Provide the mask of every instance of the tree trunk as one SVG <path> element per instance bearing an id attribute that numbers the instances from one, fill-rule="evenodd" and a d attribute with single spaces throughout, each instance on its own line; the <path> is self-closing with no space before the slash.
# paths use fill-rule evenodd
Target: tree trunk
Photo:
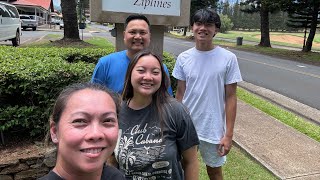
<path id="1" fill-rule="evenodd" d="M 189 27 L 183 27 L 184 29 L 183 36 L 187 36 L 186 35 L 188 28 Z"/>
<path id="2" fill-rule="evenodd" d="M 318 2 L 315 2 L 313 9 L 312 15 L 312 19 L 311 24 L 309 35 L 307 39 L 306 44 L 303 49 L 304 52 L 310 52 L 312 48 L 312 44 L 315 36 L 318 22 L 317 19 L 318 21 L 318 14 L 320 6 L 319 0 Z"/>
<path id="3" fill-rule="evenodd" d="M 64 36 L 63 40 L 67 40 L 68 39 L 78 41 L 80 41 L 79 31 L 78 28 L 78 24 L 76 8 L 77 5 L 76 0 L 61 0 L 61 7 L 63 16 L 64 26 Z"/>
<path id="4" fill-rule="evenodd" d="M 265 6 L 264 4 L 261 4 L 260 14 L 261 20 L 261 27 L 260 25 L 261 31 L 261 37 L 260 41 L 259 46 L 267 47 L 271 47 L 270 41 L 269 24 L 269 11 Z"/>

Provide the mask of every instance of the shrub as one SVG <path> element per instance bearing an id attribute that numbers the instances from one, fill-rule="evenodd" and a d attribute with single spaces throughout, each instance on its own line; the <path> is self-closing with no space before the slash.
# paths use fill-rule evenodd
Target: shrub
<path id="1" fill-rule="evenodd" d="M 220 14 L 221 22 L 220 32 L 222 33 L 226 33 L 226 32 L 231 30 L 234 25 L 231 20 L 227 15 L 224 15 Z"/>
<path id="2" fill-rule="evenodd" d="M 32 137 L 43 136 L 47 130 L 48 120 L 52 106 L 59 92 L 67 85 L 77 82 L 89 81 L 96 63 L 99 58 L 114 51 L 113 47 L 101 49 L 82 48 L 84 49 L 70 48 L 24 48 L 0 47 L 0 126 L 0 130 L 9 133 L 15 131 L 28 132 Z M 164 53 L 163 57 L 164 62 L 167 66 L 171 74 L 175 64 L 175 58 L 168 53 Z M 171 82 L 174 92 L 176 88 L 176 81 L 171 75 Z"/>
<path id="3" fill-rule="evenodd" d="M 177 82 L 175 78 L 171 75 L 175 64 L 175 60 L 174 56 L 169 53 L 165 52 L 163 54 L 163 61 L 165 65 L 166 65 L 168 69 L 170 74 L 170 78 L 171 86 L 174 92 L 174 95 L 176 90 L 177 84 Z"/>
<path id="4" fill-rule="evenodd" d="M 43 135 L 46 129 L 51 107 L 58 93 L 66 86 L 73 83 L 78 82 L 88 81 L 90 78 L 98 58 L 113 51 L 113 48 L 107 49 L 86 49 L 64 48 L 24 48 L 0 47 L 0 62 L 0 131 L 10 132 L 10 130 L 22 129 L 28 132 L 32 136 Z"/>

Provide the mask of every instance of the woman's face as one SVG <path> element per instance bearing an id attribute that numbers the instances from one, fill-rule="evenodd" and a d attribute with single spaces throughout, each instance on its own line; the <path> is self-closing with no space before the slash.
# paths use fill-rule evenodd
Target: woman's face
<path id="1" fill-rule="evenodd" d="M 134 95 L 135 96 L 137 95 L 145 97 L 152 97 L 152 96 L 160 87 L 162 74 L 160 64 L 156 58 L 151 55 L 147 55 L 140 58 L 137 63 L 134 67 L 132 71 L 131 78 L 131 83 L 133 87 Z"/>
<path id="2" fill-rule="evenodd" d="M 56 167 L 58 166 L 62 167 L 64 171 L 72 173 L 72 174 L 94 172 L 101 169 L 107 157 L 113 153 L 116 143 L 118 135 L 118 121 L 116 111 L 116 106 L 110 95 L 105 92 L 97 90 L 85 89 L 74 93 L 69 99 L 57 125 L 52 122 L 50 128 L 52 141 L 57 144 L 58 150 L 57 163 Z"/>

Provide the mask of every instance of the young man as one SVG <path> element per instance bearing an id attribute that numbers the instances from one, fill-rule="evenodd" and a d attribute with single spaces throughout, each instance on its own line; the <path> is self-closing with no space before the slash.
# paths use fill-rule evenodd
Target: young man
<path id="1" fill-rule="evenodd" d="M 191 21 L 191 25 L 193 30 L 196 46 L 180 54 L 177 59 L 173 72 L 173 76 L 178 80 L 176 98 L 187 106 L 190 112 L 200 140 L 199 150 L 207 167 L 207 172 L 211 180 L 215 180 L 222 179 L 222 170 L 221 166 L 225 163 L 226 159 L 225 155 L 227 155 L 231 148 L 236 113 L 237 101 L 236 93 L 237 83 L 242 80 L 236 56 L 231 52 L 213 44 L 213 37 L 217 34 L 221 24 L 220 18 L 217 13 L 209 9 L 201 9 L 196 12 Z"/>
<path id="2" fill-rule="evenodd" d="M 124 37 L 124 43 L 127 49 L 122 51 L 110 54 L 101 58 L 97 64 L 94 70 L 91 81 L 97 83 L 101 84 L 118 93 L 121 94 L 123 90 L 124 82 L 126 73 L 130 60 L 132 60 L 135 54 L 141 50 L 149 47 L 151 37 L 149 20 L 143 15 L 137 14 L 128 16 L 125 22 L 124 27 L 125 29 L 123 33 Z M 173 94 L 172 90 L 170 85 L 168 91 L 172 96 Z M 165 70 L 169 76 L 168 68 L 164 66 Z"/>

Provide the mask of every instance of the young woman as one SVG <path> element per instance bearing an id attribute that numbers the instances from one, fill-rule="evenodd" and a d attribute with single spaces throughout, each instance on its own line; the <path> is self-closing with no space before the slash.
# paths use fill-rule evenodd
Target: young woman
<path id="1" fill-rule="evenodd" d="M 50 119 L 50 133 L 52 141 L 57 147 L 57 157 L 56 164 L 53 170 L 39 180 L 61 180 L 65 179 L 72 180 L 110 180 L 121 180 L 125 179 L 120 171 L 113 167 L 104 165 L 105 159 L 113 153 L 118 137 L 118 115 L 119 99 L 108 90 L 101 85 L 90 83 L 72 85 L 63 90 L 57 99 L 53 109 L 52 115 Z"/>
<path id="2" fill-rule="evenodd" d="M 130 63 L 126 75 L 124 89 L 122 96 L 123 100 L 119 117 L 119 122 L 120 136 L 115 154 L 120 170 L 123 171 L 127 179 L 168 179 L 181 180 L 186 179 L 197 180 L 199 175 L 199 167 L 197 156 L 197 146 L 199 143 L 198 137 L 188 112 L 183 105 L 170 96 L 167 91 L 169 80 L 164 70 L 161 60 L 154 54 L 146 50 L 138 53 Z"/>

